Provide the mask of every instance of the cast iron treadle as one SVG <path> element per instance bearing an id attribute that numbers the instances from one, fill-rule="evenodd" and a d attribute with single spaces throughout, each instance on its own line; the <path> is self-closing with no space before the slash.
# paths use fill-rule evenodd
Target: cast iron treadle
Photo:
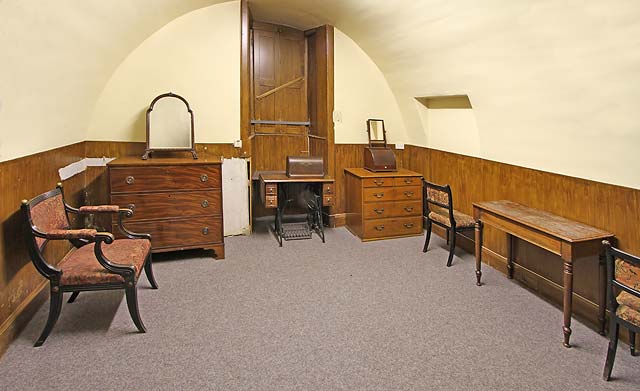
<path id="1" fill-rule="evenodd" d="M 310 239 L 312 234 L 309 225 L 305 222 L 298 222 L 296 223 L 282 223 L 282 238 L 285 240 L 293 240 Z"/>

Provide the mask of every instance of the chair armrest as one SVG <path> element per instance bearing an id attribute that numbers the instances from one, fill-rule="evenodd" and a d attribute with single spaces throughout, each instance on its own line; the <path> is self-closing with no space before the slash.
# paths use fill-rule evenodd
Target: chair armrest
<path id="1" fill-rule="evenodd" d="M 61 229 L 57 229 L 44 233 L 45 238 L 50 240 L 71 239 L 84 239 L 92 241 L 95 240 L 97 234 L 97 230 L 93 229 L 71 229 L 67 230 Z"/>
<path id="2" fill-rule="evenodd" d="M 83 214 L 107 213 L 116 213 L 120 212 L 120 207 L 116 205 L 98 205 L 94 206 L 83 206 L 78 209 L 78 213 Z"/>

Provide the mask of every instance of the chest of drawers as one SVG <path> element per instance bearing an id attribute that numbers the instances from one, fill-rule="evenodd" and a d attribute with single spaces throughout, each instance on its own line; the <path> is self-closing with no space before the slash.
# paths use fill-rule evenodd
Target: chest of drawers
<path id="1" fill-rule="evenodd" d="M 222 169 L 220 160 L 203 160 L 171 158 L 157 158 L 142 160 L 136 157 L 127 157 L 114 160 L 108 164 L 110 191 L 110 202 L 121 207 L 134 209 L 134 216 L 126 220 L 126 227 L 132 231 L 152 234 L 152 252 L 160 252 L 199 248 L 214 250 L 217 258 L 224 258 L 223 212 L 222 203 Z M 113 232 L 118 234 L 115 220 Z"/>
<path id="2" fill-rule="evenodd" d="M 361 168 L 345 168 L 346 188 L 346 225 L 349 230 L 364 241 L 421 235 L 423 230 L 422 221 L 422 183 L 421 174 L 400 168 L 397 172 L 371 172 Z"/>

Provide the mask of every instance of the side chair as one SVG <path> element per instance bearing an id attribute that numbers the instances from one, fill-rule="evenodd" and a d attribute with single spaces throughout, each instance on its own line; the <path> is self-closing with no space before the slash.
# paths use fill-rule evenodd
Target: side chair
<path id="1" fill-rule="evenodd" d="M 456 233 L 461 232 L 474 230 L 476 222 L 472 217 L 454 210 L 451 189 L 449 185 L 439 185 L 423 180 L 425 212 L 427 221 L 426 231 L 426 238 L 422 252 L 427 252 L 433 223 L 442 227 L 446 230 L 448 243 L 450 247 L 447 267 L 451 266 L 455 250 L 456 238 Z"/>
<path id="2" fill-rule="evenodd" d="M 124 289 L 130 314 L 139 332 L 144 333 L 146 330 L 139 313 L 136 286 L 143 267 L 153 290 L 158 288 L 153 273 L 152 267 L 150 235 L 130 232 L 123 226 L 123 218 L 133 216 L 132 210 L 112 205 L 73 207 L 65 204 L 62 185 L 58 184 L 57 188 L 29 200 L 23 200 L 21 207 L 25 224 L 26 241 L 30 257 L 35 267 L 50 283 L 50 309 L 48 319 L 44 329 L 34 346 L 41 346 L 52 330 L 61 312 L 64 292 L 73 292 L 68 303 L 73 303 L 81 291 Z M 94 229 L 72 229 L 68 216 L 69 212 L 77 215 L 103 213 L 118 214 L 119 229 L 126 238 L 116 239 L 110 232 L 99 232 Z M 60 262 L 54 265 L 47 261 L 42 253 L 49 240 L 68 240 L 73 246 Z"/>
<path id="3" fill-rule="evenodd" d="M 619 333 L 619 326 L 621 325 L 628 329 L 631 355 L 636 356 L 635 336 L 640 332 L 640 257 L 629 254 L 613 247 L 609 241 L 602 241 L 605 248 L 607 267 L 607 298 L 610 308 L 609 344 L 604 369 L 603 377 L 605 381 L 610 380 L 615 358 Z"/>

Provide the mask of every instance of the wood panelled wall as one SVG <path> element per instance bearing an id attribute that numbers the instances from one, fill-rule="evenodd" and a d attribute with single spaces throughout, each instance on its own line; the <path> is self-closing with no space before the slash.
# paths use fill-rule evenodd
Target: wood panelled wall
<path id="1" fill-rule="evenodd" d="M 401 158 L 404 167 L 422 173 L 426 179 L 438 183 L 451 185 L 455 209 L 472 215 L 472 202 L 507 199 L 532 207 L 544 210 L 615 233 L 620 248 L 640 255 L 640 230 L 637 225 L 640 220 L 640 190 L 611 185 L 452 153 L 408 145 Z M 560 258 L 522 241 L 516 241 L 516 262 L 524 267 L 516 267 L 515 278 L 531 289 L 555 303 L 561 303 L 562 265 Z M 598 289 L 598 261 L 595 257 L 577 260 L 574 270 L 574 290 L 578 296 L 574 303 L 575 312 L 594 325 L 597 319 L 596 308 Z M 483 260 L 504 273 L 506 269 L 506 234 L 488 227 L 485 232 Z M 472 238 L 460 240 L 461 247 L 473 253 Z M 470 274 L 470 283 L 474 277 Z"/>
<path id="2" fill-rule="evenodd" d="M 48 297 L 47 282 L 34 268 L 27 253 L 23 238 L 23 225 L 20 213 L 20 204 L 22 199 L 28 199 L 54 188 L 59 181 L 58 169 L 87 157 L 118 157 L 130 155 L 142 155 L 146 143 L 124 142 L 103 142 L 87 141 L 0 163 L 0 186 L 2 193 L 0 200 L 0 356 L 29 320 L 35 311 Z M 108 202 L 108 180 L 105 167 L 89 167 L 86 171 L 63 182 L 67 202 L 76 206 L 87 204 L 97 205 Z M 199 157 L 239 157 L 241 152 L 231 144 L 195 144 Z M 60 260 L 69 248 L 64 242 L 51 242 L 47 249 L 47 255 L 53 260 Z M 109 217 L 99 219 L 89 219 L 82 223 L 104 228 L 110 227 Z"/>
<path id="3" fill-rule="evenodd" d="M 5 351 L 8 345 L 18 334 L 36 310 L 48 297 L 45 280 L 36 270 L 30 261 L 24 240 L 24 227 L 20 208 L 21 200 L 31 198 L 46 191 L 53 189 L 60 180 L 58 173 L 59 168 L 84 158 L 84 142 L 71 145 L 32 155 L 0 163 L 0 188 L 2 192 L 0 199 L 0 355 Z M 77 176 L 64 181 L 65 195 L 69 202 L 76 204 L 84 198 L 84 176 Z M 46 255 L 53 263 L 57 263 L 70 247 L 62 242 L 51 242 L 46 248 Z"/>

